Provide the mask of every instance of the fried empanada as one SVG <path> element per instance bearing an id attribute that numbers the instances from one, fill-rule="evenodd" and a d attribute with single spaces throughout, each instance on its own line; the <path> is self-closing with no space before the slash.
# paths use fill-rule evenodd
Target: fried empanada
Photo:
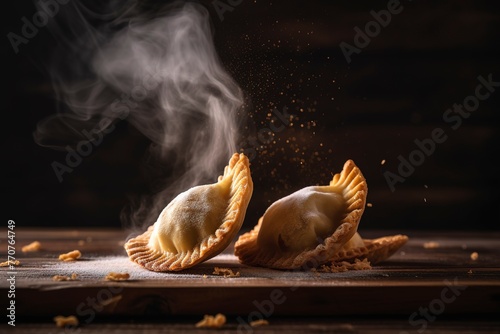
<path id="1" fill-rule="evenodd" d="M 235 245 L 235 254 L 239 259 L 241 263 L 279 269 L 293 269 L 298 268 L 311 269 L 327 262 L 354 236 L 365 207 L 368 188 L 366 181 L 360 170 L 351 159 L 344 164 L 342 172 L 335 175 L 328 186 L 312 186 L 301 189 L 273 203 L 265 212 L 253 230 L 240 236 Z"/>
<path id="2" fill-rule="evenodd" d="M 161 272 L 168 271 L 177 271 L 186 269 L 217 255 L 227 247 L 241 228 L 253 190 L 253 184 L 250 171 L 248 158 L 243 154 L 234 153 L 223 173 L 215 184 L 196 186 L 180 194 L 175 198 L 164 208 L 156 222 L 148 228 L 146 232 L 127 241 L 124 246 L 130 259 L 148 270 Z"/>

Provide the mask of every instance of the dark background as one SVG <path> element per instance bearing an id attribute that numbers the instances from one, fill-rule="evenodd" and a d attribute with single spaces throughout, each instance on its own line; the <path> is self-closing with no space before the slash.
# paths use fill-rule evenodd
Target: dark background
<path id="1" fill-rule="evenodd" d="M 388 6 L 386 1 L 312 1 L 307 3 L 282 1 L 243 1 L 219 18 L 211 1 L 202 1 L 212 16 L 215 44 L 222 62 L 245 93 L 249 127 L 257 130 L 268 127 L 270 110 L 286 107 L 295 117 L 292 125 L 275 135 L 276 142 L 258 148 L 251 166 L 255 189 L 245 220 L 245 228 L 250 228 L 271 202 L 304 186 L 328 183 L 334 173 L 339 172 L 347 159 L 353 159 L 363 172 L 369 187 L 368 202 L 373 203 L 365 212 L 359 229 L 430 230 L 494 230 L 499 224 L 497 154 L 500 90 L 495 91 L 458 129 L 453 130 L 442 119 L 443 113 L 455 103 L 461 104 L 467 96 L 474 94 L 479 75 L 500 82 L 500 3 L 493 1 L 402 1 L 403 10 L 358 54 L 352 54 L 352 62 L 348 64 L 338 45 L 343 41 L 353 45 L 356 25 L 363 30 L 366 23 L 373 20 L 370 10 L 380 11 Z M 3 205 L 4 219 L 15 219 L 17 226 L 96 227 L 121 227 L 120 213 L 133 197 L 150 192 L 152 179 L 143 168 L 142 159 L 150 142 L 124 120 L 71 174 L 66 174 L 62 183 L 58 181 L 51 167 L 52 161 L 64 161 L 65 153 L 38 146 L 33 139 L 33 131 L 40 120 L 56 112 L 56 104 L 49 77 L 44 65 L 55 42 L 47 30 L 42 27 L 38 34 L 15 55 L 7 38 L 3 39 L 3 110 L 1 152 Z M 393 193 L 383 177 L 386 170 L 397 174 L 398 156 L 408 157 L 416 148 L 413 140 L 429 138 L 434 128 L 443 128 L 448 138 L 402 183 L 398 183 Z M 20 33 L 23 15 L 30 18 L 37 10 L 31 1 L 3 3 L 3 37 L 9 32 Z"/>

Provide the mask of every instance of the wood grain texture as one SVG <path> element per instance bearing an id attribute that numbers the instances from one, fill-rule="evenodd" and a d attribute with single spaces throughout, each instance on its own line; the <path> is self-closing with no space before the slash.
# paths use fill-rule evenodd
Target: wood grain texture
<path id="1" fill-rule="evenodd" d="M 94 334 L 98 333 L 121 334 L 133 334 L 138 333 L 159 334 L 186 333 L 207 334 L 236 333 L 240 334 L 259 333 L 273 334 L 334 333 L 346 334 L 350 333 L 363 334 L 387 334 L 418 333 L 415 329 L 410 326 L 407 321 L 401 320 L 347 318 L 323 319 L 273 318 L 267 326 L 249 329 L 240 328 L 236 320 L 229 317 L 227 323 L 220 329 L 215 330 L 209 329 L 195 328 L 194 324 L 198 321 L 200 317 L 188 318 L 164 319 L 157 321 L 151 321 L 137 323 L 123 318 L 121 322 L 116 321 L 103 323 L 99 322 L 93 323 L 69 332 Z M 453 320 L 445 322 L 441 320 L 430 325 L 428 329 L 428 333 L 439 334 L 451 334 L 462 333 L 472 334 L 476 333 L 487 334 L 499 334 L 499 321 L 481 321 L 469 322 Z M 25 333 L 34 334 L 65 333 L 64 329 L 56 329 L 52 323 L 26 323 L 9 329 L 1 323 L 0 332 L 4 330 L 9 333 Z"/>
<path id="2" fill-rule="evenodd" d="M 498 233 L 442 233 L 408 232 L 410 241 L 391 258 L 370 270 L 338 273 L 323 273 L 282 271 L 241 265 L 233 255 L 231 246 L 222 254 L 198 266 L 179 273 L 156 273 L 148 271 L 129 261 L 123 249 L 123 243 L 129 232 L 111 229 L 52 230 L 16 229 L 17 258 L 22 264 L 15 270 L 17 316 L 26 318 L 39 316 L 50 317 L 60 314 L 77 314 L 84 322 L 90 319 L 122 316 L 129 317 L 152 316 L 199 316 L 221 312 L 229 316 L 245 316 L 256 312 L 273 317 L 288 316 L 399 316 L 406 317 L 424 307 L 444 305 L 445 315 L 474 316 L 486 316 L 500 313 L 500 246 Z M 110 282 L 103 279 L 108 271 L 127 271 L 131 277 L 128 282 Z M 78 261 L 63 263 L 57 259 L 58 254 L 79 248 L 83 255 Z M 240 277 L 226 278 L 212 274 L 215 266 L 228 267 L 241 273 Z M 36 240 L 40 241 L 43 247 L 39 252 L 22 254 L 20 250 L 22 246 Z M 52 275 L 64 274 L 69 275 L 74 272 L 78 275 L 78 280 L 59 282 L 52 281 Z M 390 234 L 386 231 L 360 231 L 365 238 Z M 439 248 L 424 248 L 423 244 L 430 241 L 438 242 Z M 4 296 L 9 288 L 5 279 L 0 284 L 1 292 Z M 477 252 L 479 256 L 475 262 L 470 257 L 471 252 Z M 1 268 L 3 275 L 12 272 L 6 268 Z M 439 303 L 444 297 L 454 302 Z M 2 257 L 6 258 L 5 247 L 2 247 Z M 6 239 L 2 236 L 1 243 L 5 244 Z"/>

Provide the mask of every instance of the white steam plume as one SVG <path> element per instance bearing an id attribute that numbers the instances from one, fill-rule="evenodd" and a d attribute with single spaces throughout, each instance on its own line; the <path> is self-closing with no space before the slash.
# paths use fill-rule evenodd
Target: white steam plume
<path id="1" fill-rule="evenodd" d="M 57 25 L 51 24 L 52 31 L 66 48 L 55 52 L 56 67 L 51 70 L 55 92 L 64 103 L 65 110 L 40 122 L 34 134 L 35 141 L 41 145 L 59 149 L 84 138 L 82 130 L 102 131 L 115 122 L 124 119 L 131 124 L 151 140 L 150 154 L 154 155 L 153 160 L 173 171 L 156 194 L 142 201 L 126 214 L 135 226 L 153 223 L 160 210 L 179 192 L 198 184 L 215 181 L 230 157 L 236 150 L 238 127 L 237 115 L 243 100 L 240 88 L 224 69 L 218 57 L 214 46 L 208 12 L 203 6 L 192 3 L 174 3 L 165 8 L 143 9 L 136 2 L 112 9 L 112 14 L 97 14 L 79 5 L 63 8 Z M 66 29 L 74 34 L 68 39 Z"/>

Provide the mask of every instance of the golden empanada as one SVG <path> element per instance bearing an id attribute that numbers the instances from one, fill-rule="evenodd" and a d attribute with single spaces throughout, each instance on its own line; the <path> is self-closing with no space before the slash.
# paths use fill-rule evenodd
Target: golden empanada
<path id="1" fill-rule="evenodd" d="M 365 207 L 368 188 L 366 181 L 361 172 L 351 159 L 344 164 L 342 172 L 335 175 L 328 186 L 310 186 L 297 191 L 273 203 L 265 212 L 253 230 L 240 236 L 235 245 L 235 254 L 243 264 L 253 265 L 281 269 L 293 269 L 298 268 L 309 269 L 327 262 L 354 236 Z"/>
<path id="2" fill-rule="evenodd" d="M 124 246 L 130 259 L 147 269 L 154 271 L 178 271 L 191 267 L 220 253 L 228 246 L 241 228 L 253 190 L 248 158 L 243 154 L 235 153 L 225 168 L 223 176 L 219 176 L 217 183 L 206 185 L 196 186 L 180 194 L 175 198 L 164 208 L 156 222 L 148 228 L 146 232 L 127 241 Z"/>

